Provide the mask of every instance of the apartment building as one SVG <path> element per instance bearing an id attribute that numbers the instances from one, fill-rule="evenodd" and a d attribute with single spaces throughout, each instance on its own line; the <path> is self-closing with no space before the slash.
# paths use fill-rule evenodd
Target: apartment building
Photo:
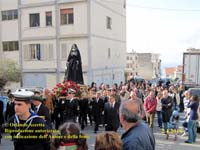
<path id="1" fill-rule="evenodd" d="M 134 76 L 135 76 L 138 74 L 137 70 L 138 66 L 138 57 L 136 52 L 129 52 L 131 53 L 126 53 L 126 67 L 125 71 L 127 76 L 127 80 L 128 80 Z"/>
<path id="2" fill-rule="evenodd" d="M 154 78 L 160 77 L 161 75 L 161 60 L 159 58 L 159 54 L 149 53 L 143 53 L 131 52 L 126 54 L 126 72 L 127 72 L 129 76 L 138 76 L 148 80 Z"/>
<path id="3" fill-rule="evenodd" d="M 22 69 L 22 78 L 23 76 L 22 86 L 26 87 L 33 86 L 47 87 L 52 88 L 57 83 L 63 81 L 67 58 L 72 45 L 75 43 L 77 44 L 81 54 L 84 80 L 85 84 L 89 84 L 93 81 L 99 84 L 103 82 L 110 84 L 117 83 L 124 80 L 125 57 L 126 51 L 126 13 L 125 0 L 114 0 L 111 2 L 101 0 L 21 0 L 0 0 L 0 9 L 1 13 L 0 24 L 0 48 L 1 58 L 4 59 L 9 58 L 19 63 Z"/>

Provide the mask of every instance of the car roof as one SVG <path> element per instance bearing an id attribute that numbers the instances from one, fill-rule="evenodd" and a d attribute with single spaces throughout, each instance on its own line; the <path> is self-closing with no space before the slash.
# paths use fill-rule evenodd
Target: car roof
<path id="1" fill-rule="evenodd" d="M 200 96 L 200 88 L 190 88 L 188 89 L 191 94 L 191 95 L 195 95 Z"/>

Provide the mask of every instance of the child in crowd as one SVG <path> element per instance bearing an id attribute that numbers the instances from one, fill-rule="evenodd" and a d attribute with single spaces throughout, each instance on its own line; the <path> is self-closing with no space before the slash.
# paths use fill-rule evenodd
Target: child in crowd
<path id="1" fill-rule="evenodd" d="M 176 142 L 177 138 L 178 128 L 179 120 L 179 116 L 180 118 L 179 113 L 180 112 L 176 109 L 175 109 L 172 114 L 171 118 L 170 119 L 170 128 L 169 126 L 170 130 L 169 132 L 175 135 L 174 141 L 175 140 Z"/>

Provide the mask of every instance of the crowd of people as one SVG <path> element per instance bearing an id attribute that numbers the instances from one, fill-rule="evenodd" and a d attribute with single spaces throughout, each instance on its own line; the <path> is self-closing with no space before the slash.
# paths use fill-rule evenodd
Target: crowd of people
<path id="1" fill-rule="evenodd" d="M 181 86 L 170 85 L 160 85 L 154 86 L 146 82 L 136 83 L 132 82 L 109 85 L 102 83 L 99 87 L 93 82 L 88 88 L 89 94 L 84 97 L 79 98 L 75 97 L 75 89 L 69 89 L 67 97 L 58 97 L 52 96 L 51 91 L 46 89 L 43 91 L 35 90 L 32 94 L 28 91 L 20 90 L 13 93 L 8 93 L 9 100 L 7 104 L 5 115 L 5 119 L 1 120 L 0 121 L 1 126 L 4 120 L 8 123 L 8 129 L 19 131 L 11 133 L 14 144 L 15 150 L 30 150 L 34 149 L 43 150 L 56 149 L 60 150 L 70 148 L 74 150 L 84 150 L 88 149 L 87 140 L 81 132 L 85 127 L 90 125 L 93 126 L 93 131 L 96 135 L 95 150 L 155 150 L 155 139 L 153 134 L 155 115 L 157 115 L 157 126 L 163 129 L 167 139 L 169 138 L 170 130 L 175 129 L 175 141 L 177 138 L 179 115 L 180 111 L 185 113 L 185 120 L 184 124 L 185 130 L 188 134 L 188 140 L 184 141 L 187 143 L 192 143 L 196 141 L 196 124 L 198 117 L 199 98 L 190 94 L 190 93 Z M 36 129 L 46 131 L 52 129 L 57 129 L 61 132 L 57 135 L 59 138 L 52 138 L 52 133 L 43 132 L 39 133 L 34 132 Z M 121 126 L 125 131 L 120 138 L 117 132 Z M 106 128 L 104 133 L 99 133 L 99 124 Z M 28 137 L 36 135 L 36 138 L 30 138 L 24 139 L 19 136 Z M 23 132 L 22 130 L 33 130 L 33 132 Z M 20 126 L 21 123 L 25 126 Z M 42 126 L 37 126 L 38 123 Z M 76 138 L 72 137 L 76 135 Z"/>

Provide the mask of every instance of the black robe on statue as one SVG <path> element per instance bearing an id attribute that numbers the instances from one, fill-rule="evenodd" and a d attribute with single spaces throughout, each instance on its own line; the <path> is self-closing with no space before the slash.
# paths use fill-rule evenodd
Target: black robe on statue
<path id="1" fill-rule="evenodd" d="M 65 72 L 65 76 L 64 81 L 73 81 L 79 84 L 84 84 L 82 71 L 82 67 L 81 56 L 78 48 L 76 44 L 73 44 L 67 60 L 67 65 L 66 63 L 67 68 Z"/>

